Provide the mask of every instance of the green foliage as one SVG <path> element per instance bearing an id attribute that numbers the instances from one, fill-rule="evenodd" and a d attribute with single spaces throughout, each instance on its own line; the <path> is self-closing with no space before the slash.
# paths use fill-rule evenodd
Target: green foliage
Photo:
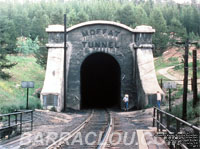
<path id="1" fill-rule="evenodd" d="M 149 23 L 152 27 L 156 29 L 156 31 L 154 35 L 153 36 L 153 43 L 155 44 L 156 52 L 155 50 L 155 55 L 161 55 L 164 51 L 166 49 L 169 38 L 167 32 L 167 27 L 166 22 L 161 11 L 158 8 L 153 10 L 150 16 L 150 20 Z"/>
<path id="2" fill-rule="evenodd" d="M 172 68 L 176 71 L 183 72 L 184 67 L 184 63 L 182 63 L 180 64 L 174 66 L 176 67 Z M 193 70 L 192 72 L 193 67 L 193 63 L 191 62 L 190 61 L 188 65 L 189 69 L 189 76 L 192 77 L 192 74 Z M 200 70 L 199 72 L 200 68 L 200 62 L 198 59 L 197 62 L 197 76 L 199 79 L 200 75 Z"/>
<path id="3" fill-rule="evenodd" d="M 183 70 L 184 66 L 183 64 L 179 64 L 181 65 L 177 65 L 172 69 L 177 70 Z"/>
<path id="4" fill-rule="evenodd" d="M 36 51 L 34 52 L 35 56 L 36 59 L 38 60 L 35 62 L 44 68 L 46 68 L 47 60 L 48 49 L 45 47 L 41 47 Z"/>
<path id="5" fill-rule="evenodd" d="M 164 57 L 158 57 L 154 62 L 156 70 L 160 70 L 159 69 L 171 66 L 177 65 L 178 67 L 179 62 L 177 58 L 169 58 L 167 62 L 162 58 Z"/>
<path id="6" fill-rule="evenodd" d="M 130 6 L 132 5 L 128 5 L 128 4 L 124 6 L 116 12 L 116 20 L 123 24 L 127 24 L 125 25 L 130 26 L 134 24 L 134 18 L 133 20 L 134 16 L 134 12 L 132 7 Z"/>
<path id="7" fill-rule="evenodd" d="M 45 43 L 47 39 L 47 33 L 45 32 L 45 28 L 47 27 L 49 23 L 48 24 L 49 20 L 48 17 L 45 13 L 44 11 L 40 10 L 39 10 L 34 17 L 32 21 L 31 30 L 30 34 L 32 39 L 34 39 L 38 37 L 42 43 Z"/>
<path id="8" fill-rule="evenodd" d="M 54 107 L 53 106 L 50 110 L 50 111 L 57 112 L 56 108 Z"/>
<path id="9" fill-rule="evenodd" d="M 176 57 L 171 57 L 167 60 L 173 63 L 177 63 L 178 62 L 178 58 Z"/>
<path id="10" fill-rule="evenodd" d="M 25 109 L 26 105 L 26 89 L 21 88 L 21 81 L 34 81 L 35 83 L 35 88 L 29 90 L 29 107 L 32 109 L 41 107 L 40 103 L 40 99 L 38 99 L 34 93 L 36 89 L 41 88 L 42 88 L 43 84 L 44 76 L 45 73 L 41 66 L 36 63 L 36 59 L 32 56 L 8 56 L 6 57 L 11 63 L 16 62 L 18 63 L 10 69 L 5 71 L 5 72 L 9 72 L 11 76 L 10 80 L 6 80 L 0 79 L 0 113 L 5 113 L 12 112 L 16 109 Z"/>
<path id="11" fill-rule="evenodd" d="M 18 39 L 17 44 L 17 48 L 14 50 L 18 53 L 19 53 L 27 55 L 35 53 L 37 53 L 37 51 L 39 48 L 39 42 L 37 36 L 35 40 L 32 40 L 32 39 L 28 37 L 29 38 L 23 37 L 22 37 Z"/>
<path id="12" fill-rule="evenodd" d="M 180 89 L 180 86 L 173 96 L 173 99 L 178 99 L 182 97 L 183 95 L 183 88 L 181 87 Z"/>
<path id="13" fill-rule="evenodd" d="M 16 37 L 15 26 L 13 20 L 10 20 L 7 15 L 6 17 L 3 13 L 2 15 L 0 10 L 0 50 L 1 54 L 13 53 L 13 48 L 15 47 L 16 43 Z"/>
<path id="14" fill-rule="evenodd" d="M 168 26 L 169 30 L 168 28 L 169 31 L 168 31 L 170 35 L 170 41 L 171 45 L 174 45 L 176 41 L 185 40 L 186 38 L 186 30 L 183 26 L 179 20 L 174 17 L 174 18 L 171 19 L 169 27 Z"/>
<path id="15" fill-rule="evenodd" d="M 1 54 L 0 52 L 0 78 L 7 79 L 9 79 L 11 77 L 9 73 L 4 71 L 8 69 L 9 69 L 16 65 L 16 63 L 14 63 L 8 62 L 10 61 L 6 58 L 5 54 Z"/>
<path id="16" fill-rule="evenodd" d="M 200 38 L 200 36 L 195 34 L 194 32 L 190 32 L 189 35 L 189 39 L 193 40 L 194 41 L 198 41 Z"/>
<path id="17" fill-rule="evenodd" d="M 63 24 L 63 14 L 67 13 L 67 23 L 68 27 L 83 22 L 91 20 L 104 20 L 120 22 L 134 28 L 138 25 L 152 25 L 156 29 L 156 33 L 153 36 L 153 42 L 155 45 L 154 56 L 161 55 L 165 50 L 167 46 L 173 45 L 177 40 L 181 40 L 187 37 L 193 40 L 199 40 L 200 32 L 200 11 L 199 6 L 193 3 L 191 6 L 177 5 L 170 0 L 165 3 L 159 1 L 147 0 L 149 1 L 141 0 L 102 0 L 71 0 L 66 3 L 62 0 L 58 2 L 50 1 L 46 2 L 42 1 L 37 3 L 27 2 L 23 4 L 20 4 L 15 1 L 14 2 L 8 1 L 4 2 L 0 2 L 0 48 L 1 52 L 14 54 L 16 51 L 16 39 L 21 36 L 29 37 L 34 41 L 37 36 L 40 46 L 45 46 L 47 39 L 47 34 L 44 29 L 50 24 Z M 40 48 L 36 53 L 37 62 L 42 65 L 46 64 L 47 51 L 46 53 Z M 46 59 L 41 60 L 42 56 Z"/>
<path id="18" fill-rule="evenodd" d="M 197 117 L 199 117 L 199 111 L 200 103 L 197 107 L 196 105 L 196 108 L 193 108 L 193 101 L 189 101 L 187 104 L 187 118 L 188 120 L 192 120 L 196 118 Z M 172 108 L 172 112 L 170 112 L 172 114 L 180 118 L 182 118 L 182 104 L 178 105 L 176 105 L 176 106 Z M 168 110 L 166 111 L 169 112 Z"/>

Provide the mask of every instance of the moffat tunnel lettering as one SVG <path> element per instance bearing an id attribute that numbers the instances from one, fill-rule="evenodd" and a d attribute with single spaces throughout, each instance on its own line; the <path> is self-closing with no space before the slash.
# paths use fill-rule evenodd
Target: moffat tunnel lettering
<path id="1" fill-rule="evenodd" d="M 64 78 L 63 70 L 64 60 L 64 50 L 63 45 L 64 42 L 63 25 L 50 25 L 46 30 L 49 36 L 47 47 L 48 47 L 48 57 L 44 85 L 41 94 L 41 103 L 45 109 L 49 109 L 55 107 L 57 111 L 62 111 L 65 103 L 66 108 L 78 109 L 91 108 L 107 108 L 116 107 L 120 109 L 124 109 L 124 102 L 122 101 L 124 94 L 129 94 L 129 109 L 141 109 L 148 105 L 156 105 L 156 92 L 159 91 L 162 93 L 162 91 L 158 84 L 154 67 L 153 55 L 152 34 L 156 31 L 150 26 L 146 26 L 144 25 L 138 26 L 134 29 L 119 23 L 107 21 L 89 21 L 68 28 L 67 33 L 66 74 L 66 82 L 67 86 L 66 90 L 63 90 Z M 66 92 L 66 99 L 64 103 L 63 92 Z"/>
<path id="2" fill-rule="evenodd" d="M 87 36 L 100 35 L 105 35 L 117 37 L 120 33 L 120 31 L 115 30 L 101 29 L 89 29 L 91 30 L 86 30 L 82 31 L 82 33 L 83 37 Z"/>
<path id="3" fill-rule="evenodd" d="M 85 47 L 92 48 L 119 48 L 120 47 L 118 43 L 116 42 L 111 42 L 113 41 L 107 42 L 108 41 L 103 42 L 98 41 L 94 42 L 82 42 L 83 46 L 83 48 L 87 48 Z"/>

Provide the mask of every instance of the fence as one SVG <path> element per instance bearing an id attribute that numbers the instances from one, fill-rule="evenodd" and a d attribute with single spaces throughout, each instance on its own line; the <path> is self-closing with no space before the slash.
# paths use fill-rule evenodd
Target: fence
<path id="1" fill-rule="evenodd" d="M 11 135 L 22 134 L 23 123 L 24 124 L 30 123 L 31 124 L 30 128 L 33 129 L 33 110 L 22 110 L 24 111 L 13 112 L 15 113 L 4 114 L 0 114 L 0 139 L 6 138 L 7 135 L 9 139 Z M 18 129 L 19 127 L 19 131 L 18 133 Z M 24 120 L 23 118 L 24 116 Z"/>
<path id="2" fill-rule="evenodd" d="M 199 138 L 200 128 L 193 125 L 173 115 L 157 108 L 158 107 L 153 107 L 153 127 L 155 127 L 155 124 L 156 122 L 157 132 L 161 131 L 162 132 L 164 128 L 167 132 L 167 134 L 178 134 L 180 132 L 181 126 L 181 125 L 185 125 L 191 128 L 192 128 L 194 134 L 198 134 L 197 135 Z M 182 144 L 178 145 L 178 141 L 175 145 L 175 148 L 179 148 L 181 146 L 183 148 L 187 149 L 187 146 L 184 144 Z M 172 129 L 173 119 L 175 122 L 175 130 L 173 127 Z M 198 140 L 199 142 L 199 139 Z"/>

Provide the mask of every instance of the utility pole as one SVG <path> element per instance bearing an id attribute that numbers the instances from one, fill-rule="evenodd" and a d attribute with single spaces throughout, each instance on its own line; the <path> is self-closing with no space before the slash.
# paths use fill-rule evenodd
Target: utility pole
<path id="1" fill-rule="evenodd" d="M 184 62 L 184 80 L 183 84 L 184 82 L 183 97 L 183 102 L 182 119 L 186 121 L 187 121 L 187 99 L 188 83 L 188 58 L 189 48 L 189 44 L 197 44 L 197 42 L 190 42 L 189 39 L 185 39 L 187 40 L 184 42 L 175 42 L 178 44 L 183 44 L 185 45 L 185 49 Z"/>
<path id="2" fill-rule="evenodd" d="M 197 93 L 197 50 L 195 50 L 197 49 L 193 50 L 193 108 L 195 108 L 195 107 L 199 101 Z"/>
<path id="3" fill-rule="evenodd" d="M 187 39 L 185 43 L 185 50 L 184 61 L 185 59 L 184 64 L 184 83 L 183 98 L 183 103 L 182 118 L 183 120 L 187 121 L 187 99 L 188 83 L 188 60 L 189 44 L 189 39 Z"/>
<path id="4" fill-rule="evenodd" d="M 184 62 L 184 78 L 183 82 L 184 80 L 183 84 L 184 86 L 183 93 L 183 100 L 182 115 L 182 119 L 186 121 L 187 121 L 187 99 L 188 83 L 188 60 L 189 44 L 189 39 L 185 39 L 187 40 L 184 42 L 175 42 L 178 44 L 183 45 L 183 44 L 185 45 L 185 49 Z"/>
<path id="5" fill-rule="evenodd" d="M 64 86 L 63 90 L 64 94 L 64 107 L 63 111 L 66 111 L 66 50 L 67 52 L 66 41 L 67 43 L 66 37 L 67 33 L 66 32 L 66 14 L 64 14 L 64 69 L 63 67 L 64 75 L 64 84 L 63 82 Z"/>

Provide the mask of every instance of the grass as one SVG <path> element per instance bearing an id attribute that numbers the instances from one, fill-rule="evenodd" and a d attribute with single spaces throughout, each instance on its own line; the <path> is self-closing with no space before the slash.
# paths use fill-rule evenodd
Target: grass
<path id="1" fill-rule="evenodd" d="M 162 58 L 164 57 L 158 57 L 154 62 L 156 71 L 160 69 L 165 68 L 171 66 L 177 65 L 181 62 L 178 61 L 178 58 L 173 57 L 168 59 L 168 61 L 166 61 Z"/>
<path id="2" fill-rule="evenodd" d="M 184 64 L 178 61 L 178 58 L 172 57 L 167 60 L 167 61 L 162 57 L 158 57 L 154 62 L 156 71 L 157 71 L 160 69 L 172 66 L 175 66 L 174 71 L 176 71 L 178 73 L 183 74 Z M 200 116 L 199 111 L 200 107 L 200 103 L 195 107 L 197 108 L 193 108 L 193 100 L 187 102 L 187 121 L 195 125 L 199 125 L 199 121 L 197 120 Z M 178 88 L 170 90 L 172 91 L 172 101 L 178 99 L 180 99 L 183 95 L 183 88 L 181 85 L 177 85 L 177 87 Z M 170 112 L 170 113 L 180 118 L 182 118 L 182 101 L 180 104 L 172 107 L 172 112 Z M 157 73 L 157 78 L 160 84 L 161 77 L 164 81 L 169 80 L 169 79 Z M 200 78 L 200 61 L 198 61 L 197 64 L 198 68 L 197 69 L 197 77 Z M 189 63 L 189 76 L 192 76 L 192 63 L 193 62 Z M 168 98 L 168 90 L 166 93 L 166 98 Z M 166 100 L 164 104 L 168 104 L 168 100 Z M 168 109 L 167 108 L 167 112 L 169 112 Z M 171 123 L 174 123 L 175 125 L 175 121 Z M 199 97 L 200 99 L 200 94 Z"/>
<path id="3" fill-rule="evenodd" d="M 11 62 L 17 62 L 17 65 L 16 65 L 9 70 L 5 70 L 12 76 L 9 80 L 6 80 L 0 79 L 0 113 L 7 113 L 12 112 L 19 109 L 25 109 L 26 103 L 26 91 L 28 91 L 24 88 L 21 88 L 21 81 L 34 81 L 35 83 L 35 88 L 33 88 L 29 89 L 29 105 L 30 109 L 38 108 L 42 107 L 40 105 L 40 99 L 39 99 L 34 95 L 33 95 L 36 89 L 41 88 L 43 84 L 44 76 L 45 71 L 36 63 L 36 59 L 32 56 L 15 56 L 11 55 L 7 57 Z"/>
<path id="4" fill-rule="evenodd" d="M 174 67 L 174 70 L 178 72 L 178 73 L 183 75 L 184 73 L 184 65 L 182 62 L 181 64 Z M 193 65 L 192 67 L 193 63 L 191 61 L 188 65 L 189 67 L 189 71 L 188 69 L 189 73 L 189 77 L 192 77 L 193 69 Z M 200 78 L 200 61 L 197 61 L 197 77 Z"/>
<path id="5" fill-rule="evenodd" d="M 200 102 L 194 109 L 193 106 L 193 100 L 189 101 L 187 103 L 187 121 L 189 121 L 189 122 L 195 119 L 196 118 L 200 117 L 199 110 L 200 106 Z M 176 116 L 182 119 L 182 104 L 178 105 L 174 106 L 176 107 L 172 107 L 172 111 L 170 112 L 168 110 L 168 108 L 166 111 Z M 197 122 L 194 122 L 196 123 L 193 123 L 195 126 Z"/>
<path id="6" fill-rule="evenodd" d="M 168 59 L 168 61 L 165 61 L 162 56 L 160 57 L 158 57 L 154 62 L 156 72 L 160 69 L 176 65 L 180 64 L 179 63 L 178 58 L 173 57 Z M 169 80 L 169 79 L 162 75 L 158 73 L 155 75 L 157 75 L 157 79 L 159 82 L 159 84 L 161 79 L 165 80 Z"/>

